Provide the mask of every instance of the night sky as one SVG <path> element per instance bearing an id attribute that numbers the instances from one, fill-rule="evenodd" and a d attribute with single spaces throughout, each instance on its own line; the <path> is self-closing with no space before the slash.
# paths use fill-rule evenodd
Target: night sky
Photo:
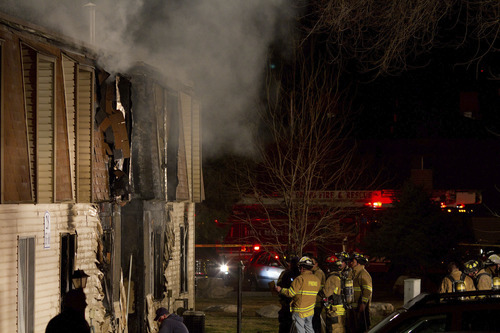
<path id="1" fill-rule="evenodd" d="M 478 66 L 455 65 L 458 60 L 451 50 L 437 50 L 425 57 L 426 66 L 409 70 L 398 76 L 387 76 L 368 83 L 361 83 L 356 98 L 355 109 L 359 112 L 354 120 L 355 137 L 360 141 L 362 154 L 375 160 L 376 165 L 387 169 L 394 179 L 386 185 L 396 186 L 409 177 L 411 169 L 423 167 L 433 169 L 434 189 L 478 189 L 484 191 L 483 199 L 491 205 L 497 204 L 498 196 L 494 185 L 500 186 L 500 134 L 500 113 L 500 92 L 499 77 L 491 76 L 492 71 L 498 73 L 499 61 L 494 55 L 489 56 Z M 467 112 L 471 112 L 472 117 L 466 117 Z"/>

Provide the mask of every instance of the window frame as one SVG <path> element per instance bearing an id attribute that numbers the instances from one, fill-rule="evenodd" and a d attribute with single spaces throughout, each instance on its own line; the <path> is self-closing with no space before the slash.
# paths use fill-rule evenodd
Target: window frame
<path id="1" fill-rule="evenodd" d="M 29 333 L 34 332 L 34 323 L 35 311 L 34 307 L 35 299 L 35 277 L 36 273 L 35 269 L 36 253 L 35 249 L 36 239 L 33 235 L 32 237 L 18 237 L 18 294 L 17 298 L 18 304 L 18 314 L 17 318 L 18 330 L 19 333 Z"/>
<path id="2" fill-rule="evenodd" d="M 187 223 L 179 225 L 180 248 L 179 246 L 180 253 L 179 257 L 180 261 L 179 275 L 180 281 L 179 287 L 180 289 L 180 293 L 187 293 L 189 290 L 189 264 L 188 260 L 189 232 L 189 228 Z M 187 217 L 185 214 L 185 220 Z"/>

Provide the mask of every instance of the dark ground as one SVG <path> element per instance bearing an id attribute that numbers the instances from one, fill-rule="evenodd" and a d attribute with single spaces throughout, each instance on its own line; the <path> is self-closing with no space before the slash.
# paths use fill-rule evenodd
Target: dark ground
<path id="1" fill-rule="evenodd" d="M 264 291 L 254 292 L 244 291 L 242 295 L 242 303 L 243 307 L 242 320 L 242 333 L 253 333 L 258 332 L 263 333 L 278 332 L 278 320 L 271 318 L 263 318 L 256 315 L 257 310 L 267 305 L 279 305 L 277 296 L 272 294 L 268 291 Z M 208 307 L 218 305 L 237 305 L 237 295 L 235 290 L 225 297 L 220 299 L 196 298 L 196 311 L 204 311 L 205 327 L 205 333 L 224 333 L 235 332 L 237 328 L 237 317 L 236 313 L 215 312 L 205 311 Z M 371 273 L 374 287 L 373 302 L 387 303 L 391 303 L 396 309 L 402 306 L 404 297 L 402 287 L 400 291 L 394 289 L 394 284 L 398 277 L 388 273 Z M 432 279 L 422 279 L 421 292 L 432 291 L 437 288 L 434 280 L 441 278 L 437 276 Z M 372 318 L 374 324 L 383 318 Z"/>

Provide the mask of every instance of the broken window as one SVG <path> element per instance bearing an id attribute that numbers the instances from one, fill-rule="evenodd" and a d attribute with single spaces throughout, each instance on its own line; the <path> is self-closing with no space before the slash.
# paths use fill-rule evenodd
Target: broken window
<path id="1" fill-rule="evenodd" d="M 188 292 L 188 266 L 189 268 L 188 261 L 188 220 L 187 209 L 184 215 L 184 225 L 180 225 L 180 292 Z"/>
<path id="2" fill-rule="evenodd" d="M 61 285 L 60 288 L 61 304 L 64 297 L 66 293 L 73 289 L 72 282 L 72 275 L 74 271 L 75 256 L 76 248 L 76 234 L 61 234 L 61 247 L 60 270 L 60 281 Z"/>
<path id="3" fill-rule="evenodd" d="M 164 249 L 164 244 L 162 234 L 164 233 L 160 231 L 153 232 L 153 244 L 154 248 L 153 255 L 153 295 L 155 299 L 161 299 L 163 296 L 165 282 L 163 265 Z"/>

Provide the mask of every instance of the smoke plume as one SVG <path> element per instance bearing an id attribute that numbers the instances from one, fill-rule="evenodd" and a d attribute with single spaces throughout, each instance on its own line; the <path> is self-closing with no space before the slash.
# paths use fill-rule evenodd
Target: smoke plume
<path id="1" fill-rule="evenodd" d="M 123 72 L 138 61 L 143 61 L 161 70 L 164 75 L 176 77 L 193 83 L 197 96 L 202 104 L 203 120 L 204 154 L 212 155 L 220 151 L 230 149 L 242 153 L 251 146 L 251 136 L 248 121 L 253 115 L 266 64 L 268 46 L 278 38 L 284 38 L 283 27 L 287 26 L 292 15 L 290 1 L 278 0 L 95 0 L 95 46 L 103 55 L 100 60 L 105 69 L 112 72 Z M 90 43 L 90 32 L 91 18 L 87 0 L 62 1 L 58 0 L 2 0 L 0 11 L 43 26 L 68 36 Z"/>

